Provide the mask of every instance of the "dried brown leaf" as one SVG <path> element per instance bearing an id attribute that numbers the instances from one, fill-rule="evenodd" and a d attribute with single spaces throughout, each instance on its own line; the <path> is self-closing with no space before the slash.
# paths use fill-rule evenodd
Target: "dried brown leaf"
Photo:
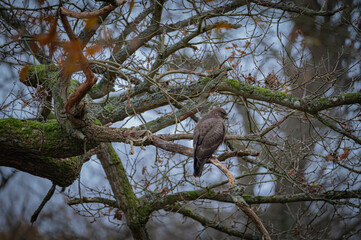
<path id="1" fill-rule="evenodd" d="M 24 83 L 26 81 L 29 69 L 30 66 L 27 65 L 25 66 L 19 71 L 19 75 L 20 81 Z"/>

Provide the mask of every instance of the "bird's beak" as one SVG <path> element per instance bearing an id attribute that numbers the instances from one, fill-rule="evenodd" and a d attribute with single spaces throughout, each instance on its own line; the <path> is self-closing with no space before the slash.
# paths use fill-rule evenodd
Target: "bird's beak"
<path id="1" fill-rule="evenodd" d="M 226 114 L 225 119 L 228 119 L 228 115 L 227 116 Z"/>

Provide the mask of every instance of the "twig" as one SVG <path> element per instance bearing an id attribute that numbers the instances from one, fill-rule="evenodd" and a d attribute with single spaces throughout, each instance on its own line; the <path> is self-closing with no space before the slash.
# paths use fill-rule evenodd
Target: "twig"
<path id="1" fill-rule="evenodd" d="M 258 134 L 259 137 L 263 137 L 265 135 L 269 132 L 276 127 L 279 127 L 285 120 L 296 112 L 296 110 L 291 111 L 289 114 L 288 114 L 278 121 L 274 123 Z"/>
<path id="2" fill-rule="evenodd" d="M 357 137 L 348 131 L 338 127 L 338 126 L 334 124 L 328 120 L 322 117 L 318 114 L 314 114 L 313 116 L 320 121 L 320 122 L 329 127 L 335 131 L 341 134 L 346 136 L 351 139 L 355 141 L 356 143 L 361 144 L 361 139 Z"/>
<path id="3" fill-rule="evenodd" d="M 40 205 L 39 206 L 33 214 L 31 218 L 31 224 L 32 224 L 37 220 L 38 216 L 45 205 L 50 199 L 53 195 L 55 191 L 56 187 L 56 186 L 54 183 L 49 190 L 47 194 L 44 198 Z"/>

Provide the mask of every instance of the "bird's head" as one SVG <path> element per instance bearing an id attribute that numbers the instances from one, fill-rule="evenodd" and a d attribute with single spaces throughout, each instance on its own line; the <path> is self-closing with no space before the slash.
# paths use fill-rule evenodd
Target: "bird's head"
<path id="1" fill-rule="evenodd" d="M 224 111 L 226 110 L 220 107 L 218 107 L 216 108 L 211 111 L 218 116 L 224 119 L 228 119 L 228 116 L 226 111 Z"/>

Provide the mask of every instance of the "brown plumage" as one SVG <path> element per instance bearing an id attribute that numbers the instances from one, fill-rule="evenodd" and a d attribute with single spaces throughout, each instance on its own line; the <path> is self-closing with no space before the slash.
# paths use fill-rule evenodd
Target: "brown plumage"
<path id="1" fill-rule="evenodd" d="M 227 113 L 223 108 L 217 107 L 204 116 L 197 124 L 194 130 L 193 144 L 194 154 L 194 177 L 200 177 L 202 173 L 204 165 L 221 144 L 224 140 L 225 134 L 225 128 L 224 121 L 227 117 Z"/>

